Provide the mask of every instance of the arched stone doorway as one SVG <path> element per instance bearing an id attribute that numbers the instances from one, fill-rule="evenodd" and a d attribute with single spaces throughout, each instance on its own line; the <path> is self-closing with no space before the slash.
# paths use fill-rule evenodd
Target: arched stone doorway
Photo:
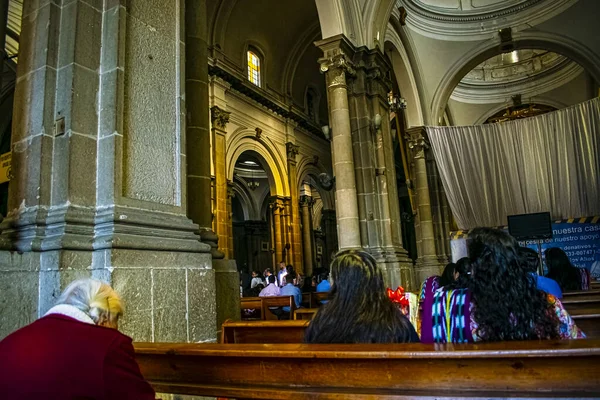
<path id="1" fill-rule="evenodd" d="M 248 272 L 255 270 L 262 270 L 273 265 L 273 255 L 271 243 L 271 233 L 269 227 L 269 219 L 264 204 L 269 202 L 271 191 L 269 179 L 269 174 L 272 174 L 264 160 L 259 154 L 251 150 L 247 150 L 240 155 L 235 164 L 233 175 L 232 220 L 233 230 L 233 252 L 239 268 Z"/>

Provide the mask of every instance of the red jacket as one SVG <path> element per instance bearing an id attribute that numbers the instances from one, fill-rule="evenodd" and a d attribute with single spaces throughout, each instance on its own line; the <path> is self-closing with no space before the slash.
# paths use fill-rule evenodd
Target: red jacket
<path id="1" fill-rule="evenodd" d="M 51 314 L 40 319 L 10 335 L 0 342 L 0 397 L 7 400 L 18 399 L 134 399 L 138 400 L 155 399 L 154 391 L 142 375 L 134 357 L 134 351 L 131 338 L 114 329 L 84 323 L 63 315 Z"/>

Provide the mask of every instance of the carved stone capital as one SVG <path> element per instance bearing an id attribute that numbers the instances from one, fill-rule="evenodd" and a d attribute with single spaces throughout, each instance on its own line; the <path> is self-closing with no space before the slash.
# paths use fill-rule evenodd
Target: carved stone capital
<path id="1" fill-rule="evenodd" d="M 314 205 L 315 201 L 311 196 L 300 196 L 299 200 L 300 206 L 312 207 Z"/>
<path id="2" fill-rule="evenodd" d="M 411 149 L 415 155 L 414 154 L 414 158 L 425 158 L 425 150 L 430 147 L 429 141 L 424 127 L 415 127 L 407 129 L 406 134 L 406 138 L 409 149 Z"/>
<path id="3" fill-rule="evenodd" d="M 278 197 L 272 197 L 270 200 L 270 208 L 276 213 L 278 213 L 284 210 L 284 201 L 282 198 Z"/>
<path id="4" fill-rule="evenodd" d="M 291 142 L 287 142 L 286 144 L 286 148 L 288 160 L 296 161 L 295 160 L 296 157 L 299 153 L 299 146 Z"/>
<path id="5" fill-rule="evenodd" d="M 339 49 L 330 52 L 329 56 L 327 56 L 319 60 L 321 72 L 326 73 L 337 75 L 341 73 L 345 73 L 351 76 L 355 75 L 356 71 L 353 63 L 349 56 Z"/>
<path id="6" fill-rule="evenodd" d="M 342 86 L 346 84 L 346 75 L 353 77 L 356 73 L 354 64 L 352 61 L 355 49 L 352 43 L 343 35 L 338 35 L 327 39 L 316 42 L 315 45 L 322 49 L 324 56 L 319 61 L 320 67 L 320 71 L 327 74 L 327 83 L 328 87 Z"/>
<path id="7" fill-rule="evenodd" d="M 231 113 L 221 109 L 217 105 L 210 108 L 211 114 L 211 121 L 213 128 L 215 128 L 224 131 L 226 130 L 226 126 L 229 121 L 230 115 Z"/>

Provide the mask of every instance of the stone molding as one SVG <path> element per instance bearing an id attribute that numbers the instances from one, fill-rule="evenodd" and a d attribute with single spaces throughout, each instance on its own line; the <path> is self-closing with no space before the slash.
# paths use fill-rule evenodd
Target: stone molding
<path id="1" fill-rule="evenodd" d="M 213 128 L 226 132 L 226 126 L 229 121 L 231 112 L 223 110 L 217 106 L 210 107 L 211 115 L 211 121 Z"/>
<path id="2" fill-rule="evenodd" d="M 454 90 L 449 98 L 463 103 L 478 104 L 503 103 L 509 101 L 512 95 L 519 93 L 525 98 L 539 95 L 560 87 L 574 79 L 585 71 L 577 62 L 566 59 L 562 63 L 542 72 L 536 73 L 526 78 L 517 80 L 510 82 L 486 82 L 478 83 L 461 81 Z"/>
<path id="3" fill-rule="evenodd" d="M 199 241 L 198 226 L 185 216 L 120 206 L 113 206 L 99 209 L 70 205 L 55 207 L 32 207 L 10 216 L 3 220 L 1 226 L 0 249 L 26 251 L 43 251 L 64 249 L 89 251 L 112 248 L 194 252 L 203 253 L 209 251 L 209 246 Z"/>
<path id="4" fill-rule="evenodd" d="M 491 33 L 510 26 L 514 27 L 527 24 L 526 26 L 534 26 L 551 18 L 561 13 L 569 7 L 577 2 L 577 0 L 540 0 L 504 1 L 502 5 L 468 11 L 447 9 L 428 6 L 416 0 L 410 0 L 402 2 L 407 11 L 407 22 L 409 26 L 425 36 L 431 37 L 442 40 L 476 40 L 488 38 Z"/>

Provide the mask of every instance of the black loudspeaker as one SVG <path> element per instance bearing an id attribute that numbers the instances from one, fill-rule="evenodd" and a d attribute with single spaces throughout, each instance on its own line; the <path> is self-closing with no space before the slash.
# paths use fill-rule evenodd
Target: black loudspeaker
<path id="1" fill-rule="evenodd" d="M 517 240 L 529 240 L 552 239 L 552 224 L 551 217 L 549 212 L 544 212 L 542 213 L 537 213 L 516 215 L 508 216 L 508 226 L 510 235 L 514 237 Z"/>

